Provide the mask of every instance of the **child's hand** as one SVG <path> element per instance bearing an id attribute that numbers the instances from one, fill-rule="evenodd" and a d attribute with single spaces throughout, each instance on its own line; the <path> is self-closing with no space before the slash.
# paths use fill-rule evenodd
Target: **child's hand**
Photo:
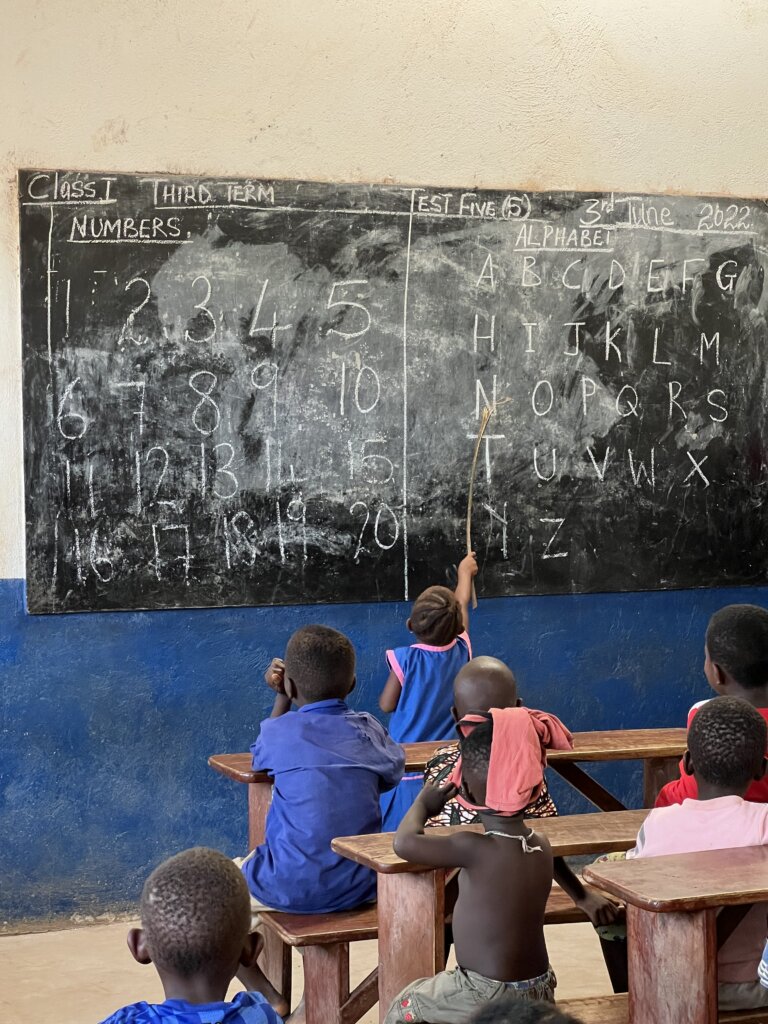
<path id="1" fill-rule="evenodd" d="M 441 786 L 436 786 L 430 783 L 425 784 L 418 798 L 421 802 L 428 817 L 430 818 L 436 815 L 444 808 L 448 801 L 457 795 L 458 789 L 455 784 L 449 782 Z"/>
<path id="2" fill-rule="evenodd" d="M 279 658 L 274 658 L 265 673 L 265 681 L 269 687 L 279 694 L 285 694 L 284 681 L 285 668 L 284 661 Z"/>
<path id="3" fill-rule="evenodd" d="M 623 923 L 625 918 L 623 908 L 617 906 L 598 891 L 584 884 L 584 898 L 575 901 L 577 906 L 588 916 L 594 927 Z"/>
<path id="4" fill-rule="evenodd" d="M 471 578 L 477 575 L 478 571 L 478 567 L 475 552 L 471 552 L 462 559 L 458 567 L 458 575 L 460 580 L 464 576 Z"/>

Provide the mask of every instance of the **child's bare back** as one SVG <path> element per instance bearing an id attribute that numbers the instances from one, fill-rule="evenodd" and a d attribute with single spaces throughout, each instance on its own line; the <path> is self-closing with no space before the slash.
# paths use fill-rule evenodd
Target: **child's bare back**
<path id="1" fill-rule="evenodd" d="M 544 916 L 553 876 L 553 859 L 549 841 L 527 828 L 522 820 L 483 815 L 486 834 L 468 833 L 455 836 L 457 845 L 462 847 L 458 897 L 453 914 L 453 931 L 457 962 L 463 968 L 500 981 L 514 981 L 536 977 L 547 971 L 548 956 L 544 938 Z"/>
<path id="2" fill-rule="evenodd" d="M 523 815 L 526 807 L 542 788 L 546 744 L 570 742 L 570 736 L 556 717 L 515 707 L 465 715 L 459 724 L 461 736 L 461 762 L 452 781 L 441 787 L 427 784 L 399 826 L 394 842 L 395 853 L 409 861 L 446 868 L 459 868 L 459 893 L 453 915 L 453 934 L 459 968 L 411 983 L 391 1005 L 384 1024 L 462 1024 L 470 1020 L 478 1003 L 499 999 L 511 990 L 525 999 L 553 1001 L 556 980 L 549 964 L 544 935 L 544 917 L 553 877 L 553 857 L 549 842 L 526 826 Z M 456 828 L 424 831 L 424 824 L 460 792 L 459 800 L 479 811 L 485 832 L 479 833 Z"/>

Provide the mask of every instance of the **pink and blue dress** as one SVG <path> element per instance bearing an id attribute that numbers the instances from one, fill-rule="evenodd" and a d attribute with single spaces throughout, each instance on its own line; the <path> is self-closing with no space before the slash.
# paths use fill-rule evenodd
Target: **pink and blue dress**
<path id="1" fill-rule="evenodd" d="M 385 651 L 387 666 L 397 677 L 401 685 L 401 695 L 389 722 L 389 734 L 397 743 L 407 743 L 456 739 L 456 727 L 451 712 L 453 701 L 453 683 L 456 675 L 472 656 L 470 639 L 466 630 L 446 646 L 435 646 L 419 643 Z M 405 775 L 395 788 L 381 796 L 382 831 L 395 831 L 423 786 L 423 773 Z"/>

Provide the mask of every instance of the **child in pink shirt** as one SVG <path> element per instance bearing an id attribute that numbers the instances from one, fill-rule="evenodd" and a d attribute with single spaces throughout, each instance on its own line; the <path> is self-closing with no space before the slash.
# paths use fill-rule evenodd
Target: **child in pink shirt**
<path id="1" fill-rule="evenodd" d="M 750 784 L 765 775 L 768 731 L 764 717 L 743 699 L 725 696 L 704 704 L 691 722 L 683 764 L 685 772 L 697 780 L 697 797 L 651 811 L 640 830 L 636 846 L 626 854 L 628 858 L 646 857 L 742 847 L 768 845 L 768 805 L 749 802 L 743 799 Z M 718 950 L 719 1009 L 726 1010 L 768 1006 L 768 989 L 762 987 L 757 979 L 757 970 L 768 933 L 768 903 L 755 904 Z"/>

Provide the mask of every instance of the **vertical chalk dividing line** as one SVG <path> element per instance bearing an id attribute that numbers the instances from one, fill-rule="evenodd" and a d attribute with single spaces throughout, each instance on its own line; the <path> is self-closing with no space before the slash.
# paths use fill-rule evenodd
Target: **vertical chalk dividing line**
<path id="1" fill-rule="evenodd" d="M 49 205 L 50 217 L 48 240 L 46 273 L 47 281 L 47 298 L 46 302 L 47 310 L 47 355 L 49 364 L 51 389 L 52 395 L 54 391 L 52 345 L 52 271 L 51 267 L 52 259 L 52 238 L 54 218 L 54 207 Z"/>
<path id="2" fill-rule="evenodd" d="M 408 496 L 407 486 L 408 482 L 407 450 L 408 430 L 408 381 L 407 377 L 408 363 L 407 327 L 408 311 L 408 297 L 411 245 L 415 195 L 415 190 L 411 189 L 406 255 L 406 263 L 404 285 L 403 310 L 403 444 L 402 467 L 402 502 L 403 506 L 402 517 L 404 568 L 404 601 L 409 599 L 408 533 L 408 508 L 407 504 Z"/>

